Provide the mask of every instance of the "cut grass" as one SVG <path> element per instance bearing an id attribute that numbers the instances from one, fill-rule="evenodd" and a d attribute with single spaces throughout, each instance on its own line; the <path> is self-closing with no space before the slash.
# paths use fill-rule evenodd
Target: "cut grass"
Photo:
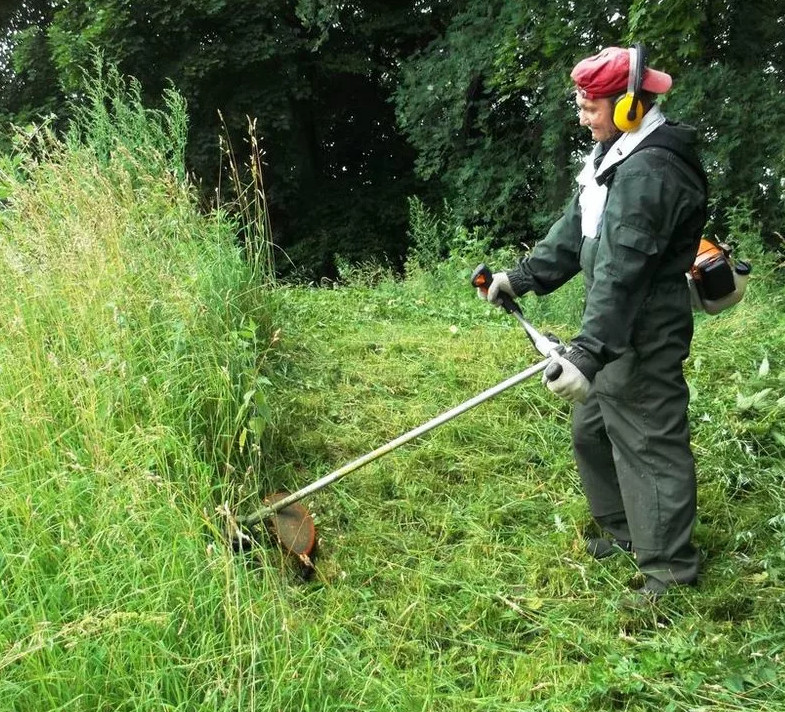
<path id="1" fill-rule="evenodd" d="M 323 536 L 316 580 L 299 590 L 315 636 L 325 632 L 323 612 L 344 629 L 336 656 L 362 649 L 384 679 L 396 679 L 408 692 L 391 701 L 381 683 L 363 682 L 368 709 L 392 704 L 437 709 L 647 710 L 765 709 L 784 695 L 777 661 L 783 647 L 782 575 L 779 568 L 782 465 L 782 446 L 770 436 L 780 419 L 770 414 L 782 392 L 783 322 L 779 312 L 764 312 L 761 304 L 783 299 L 779 287 L 765 284 L 766 298 L 752 296 L 732 313 L 700 320 L 688 377 L 697 392 L 692 408 L 700 484 L 700 521 L 696 536 L 705 560 L 699 588 L 673 592 L 660 615 L 626 617 L 617 606 L 636 572 L 626 556 L 599 565 L 583 552 L 582 537 L 592 526 L 570 455 L 567 407 L 549 396 L 536 380 L 520 386 L 359 471 L 308 501 Z M 288 369 L 280 385 L 281 413 L 273 449 L 280 454 L 280 475 L 297 488 L 468 398 L 537 359 L 515 322 L 460 294 L 462 271 L 456 264 L 450 285 L 436 291 L 416 280 L 333 290 L 285 290 L 280 300 L 292 343 L 311 345 L 307 360 Z M 540 304 L 526 302 L 527 315 L 540 310 L 538 323 L 568 335 L 575 326 L 577 286 Z M 739 397 L 772 388 L 756 415 L 739 406 Z M 760 338 L 738 341 L 742 323 Z M 769 372 L 761 376 L 762 356 L 770 362 Z M 318 708 L 343 709 L 335 700 Z M 350 667 L 365 670 L 360 658 Z"/>

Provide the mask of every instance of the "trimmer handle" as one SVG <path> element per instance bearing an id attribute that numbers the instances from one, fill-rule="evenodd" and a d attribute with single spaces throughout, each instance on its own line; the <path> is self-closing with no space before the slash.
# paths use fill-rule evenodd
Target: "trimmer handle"
<path id="1" fill-rule="evenodd" d="M 561 376 L 563 370 L 561 364 L 555 361 L 552 361 L 545 370 L 544 374 L 545 378 L 549 381 L 553 381 L 557 379 Z"/>
<path id="2" fill-rule="evenodd" d="M 499 298 L 503 307 L 508 313 L 513 314 L 523 327 L 535 348 L 544 356 L 552 358 L 565 352 L 564 346 L 560 344 L 558 339 L 552 335 L 542 335 L 526 321 L 518 304 L 510 295 L 504 292 L 499 292 Z M 493 281 L 492 272 L 483 262 L 474 271 L 471 277 L 471 285 L 487 294 L 488 289 Z M 563 371 L 561 364 L 553 360 L 546 369 L 545 374 L 546 379 L 550 381 L 558 379 Z"/>
<path id="3" fill-rule="evenodd" d="M 471 277 L 471 282 L 472 286 L 479 289 L 487 295 L 488 290 L 493 281 L 493 277 L 489 268 L 482 262 L 474 271 Z M 508 294 L 504 292 L 499 292 L 499 299 L 502 306 L 508 314 L 523 314 L 516 301 Z"/>

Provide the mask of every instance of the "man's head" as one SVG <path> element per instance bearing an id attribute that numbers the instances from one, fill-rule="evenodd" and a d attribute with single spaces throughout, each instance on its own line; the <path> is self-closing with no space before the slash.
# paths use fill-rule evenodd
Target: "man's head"
<path id="1" fill-rule="evenodd" d="M 628 94 L 634 94 L 643 107 L 643 112 L 647 111 L 656 99 L 656 95 L 668 92 L 673 81 L 668 74 L 646 67 L 642 48 L 638 47 L 631 50 L 615 47 L 609 47 L 577 64 L 570 75 L 575 84 L 580 123 L 590 128 L 593 138 L 598 141 L 610 140 L 628 127 L 614 123 L 614 106 L 618 100 Z M 636 61 L 640 65 L 636 74 Z"/>

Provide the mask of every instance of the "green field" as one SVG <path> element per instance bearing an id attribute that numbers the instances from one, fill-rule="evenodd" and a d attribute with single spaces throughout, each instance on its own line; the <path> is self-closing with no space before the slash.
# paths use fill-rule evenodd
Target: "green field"
<path id="1" fill-rule="evenodd" d="M 693 396 L 690 411 L 699 479 L 698 544 L 705 559 L 699 587 L 669 593 L 659 609 L 631 616 L 618 608 L 636 574 L 630 558 L 597 563 L 583 551 L 582 540 L 592 527 L 569 450 L 569 405 L 553 398 L 534 378 L 307 499 L 320 533 L 315 573 L 309 577 L 265 539 L 245 555 L 235 554 L 222 535 L 228 513 L 251 511 L 267 491 L 299 488 L 516 373 L 538 360 L 517 322 L 475 298 L 467 278 L 484 251 L 465 234 L 448 259 L 427 267 L 426 241 L 404 279 L 372 265 L 344 269 L 342 283 L 322 287 L 278 286 L 234 244 L 239 228 L 221 212 L 201 215 L 175 149 L 185 132 L 175 96 L 167 116 L 145 112 L 132 95 L 123 110 L 104 116 L 100 99 L 65 142 L 40 133 L 19 136 L 19 152 L 0 162 L 0 183 L 6 200 L 0 215 L 0 601 L 0 710 L 117 710 L 422 711 L 773 710 L 785 707 L 785 294 L 776 256 L 760 251 L 760 227 L 741 215 L 734 228 L 741 250 L 755 261 L 755 278 L 745 302 L 718 317 L 700 317 L 687 373 Z M 581 315 L 579 283 L 547 299 L 521 301 L 529 320 L 568 339 Z"/>

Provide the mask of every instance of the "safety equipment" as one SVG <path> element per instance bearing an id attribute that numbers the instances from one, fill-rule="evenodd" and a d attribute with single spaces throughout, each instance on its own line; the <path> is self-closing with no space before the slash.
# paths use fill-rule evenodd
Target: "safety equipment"
<path id="1" fill-rule="evenodd" d="M 504 292 L 499 292 L 499 299 L 503 309 L 514 316 L 523 327 L 532 343 L 541 354 L 550 358 L 549 363 L 543 374 L 542 381 L 551 391 L 569 401 L 585 402 L 590 385 L 590 378 L 594 377 L 599 367 L 587 353 L 577 347 L 565 352 L 564 346 L 552 335 L 542 335 L 528 323 L 515 299 Z M 480 292 L 490 292 L 495 278 L 485 264 L 480 264 L 471 276 L 471 284 Z M 588 377 L 576 363 L 580 363 L 589 374 Z"/>
<path id="2" fill-rule="evenodd" d="M 732 249 L 727 244 L 717 244 L 705 238 L 701 238 L 697 255 L 692 267 L 686 276 L 689 284 L 693 309 L 714 315 L 738 303 L 743 298 L 751 271 L 751 265 L 744 261 L 734 261 L 731 255 Z"/>
<path id="3" fill-rule="evenodd" d="M 491 282 L 487 289 L 477 287 L 477 291 L 478 297 L 485 299 L 490 303 L 499 307 L 503 306 L 504 299 L 503 295 L 513 298 L 517 296 L 513 290 L 508 277 L 505 272 L 497 272 L 492 275 Z"/>
<path id="4" fill-rule="evenodd" d="M 557 356 L 543 375 L 542 381 L 551 392 L 571 402 L 585 403 L 587 398 L 590 386 L 590 382 L 580 369 L 570 361 L 568 356 Z"/>
<path id="5" fill-rule="evenodd" d="M 628 86 L 630 57 L 629 49 L 620 47 L 607 47 L 597 54 L 582 60 L 574 67 L 570 75 L 575 85 L 576 93 L 586 99 L 593 100 L 618 96 Z M 669 91 L 672 85 L 672 77 L 667 73 L 647 67 L 643 70 L 642 83 L 638 89 L 660 95 Z"/>
<path id="6" fill-rule="evenodd" d="M 635 43 L 629 50 L 629 64 L 627 90 L 625 94 L 616 100 L 613 112 L 613 123 L 621 132 L 631 132 L 636 130 L 640 124 L 644 114 L 644 109 L 640 97 L 643 81 L 643 75 L 646 68 L 646 51 L 642 44 Z"/>
<path id="7" fill-rule="evenodd" d="M 521 308 L 511 295 L 503 291 L 498 291 L 498 299 L 501 307 L 509 314 L 513 315 L 522 326 L 532 344 L 539 353 L 547 357 L 555 357 L 565 352 L 564 348 L 558 338 L 552 334 L 540 334 L 523 316 Z M 475 287 L 480 295 L 490 292 L 497 274 L 504 274 L 507 279 L 506 273 L 500 273 L 492 274 L 486 264 L 482 263 L 473 272 L 470 279 L 471 285 Z M 558 374 L 551 376 L 555 379 Z M 550 368 L 554 368 L 553 363 Z"/>

